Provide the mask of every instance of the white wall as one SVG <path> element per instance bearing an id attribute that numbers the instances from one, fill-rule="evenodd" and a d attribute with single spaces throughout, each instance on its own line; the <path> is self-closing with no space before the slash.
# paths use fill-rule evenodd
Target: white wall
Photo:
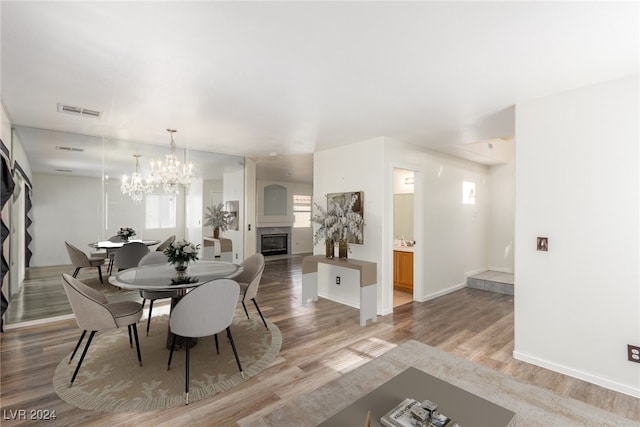
<path id="1" fill-rule="evenodd" d="M 11 140 L 12 130 L 10 121 L 3 104 L 0 102 L 0 137 L 7 149 L 11 152 Z"/>
<path id="2" fill-rule="evenodd" d="M 515 283 L 515 358 L 595 383 L 640 398 L 640 364 L 627 361 L 627 344 L 640 345 L 639 205 L 640 201 L 639 165 L 639 88 L 637 76 L 596 85 L 517 105 L 516 113 L 516 146 Z M 536 252 L 536 236 L 549 237 L 548 252 Z"/>
<path id="3" fill-rule="evenodd" d="M 515 207 L 515 162 L 513 142 L 501 145 L 502 149 L 509 152 L 503 153 L 508 162 L 504 165 L 497 165 L 489 167 L 490 198 L 487 251 L 489 269 L 511 273 L 514 271 L 514 229 Z"/>
<path id="4" fill-rule="evenodd" d="M 150 229 L 145 227 L 145 203 L 135 204 L 130 197 L 120 193 L 119 180 L 111 180 L 106 185 L 106 194 L 107 214 L 106 223 L 102 223 L 103 209 L 101 182 L 99 178 L 80 177 L 34 173 L 33 178 L 33 253 L 31 266 L 36 267 L 71 264 L 64 246 L 64 240 L 69 242 L 88 253 L 92 250 L 87 244 L 95 241 L 104 240 L 116 234 L 120 227 L 133 227 L 136 231 L 136 238 L 163 240 L 174 234 L 180 239 L 184 237 L 184 197 L 183 190 L 176 198 L 177 205 L 176 228 L 164 229 Z"/>
<path id="5" fill-rule="evenodd" d="M 32 212 L 33 226 L 33 254 L 31 266 L 36 267 L 71 264 L 64 243 L 66 241 L 89 253 L 90 249 L 86 244 L 102 239 L 101 230 L 102 204 L 101 181 L 97 178 L 79 178 L 57 175 L 34 173 L 33 178 L 33 208 Z"/>
<path id="6" fill-rule="evenodd" d="M 239 207 L 238 217 L 239 221 L 239 230 L 229 230 L 220 234 L 232 240 L 233 258 L 234 263 L 242 262 L 245 258 L 244 253 L 244 225 L 241 220 L 245 215 L 244 180 L 244 168 L 235 171 L 224 173 L 223 182 L 223 189 L 224 201 L 239 201 Z"/>

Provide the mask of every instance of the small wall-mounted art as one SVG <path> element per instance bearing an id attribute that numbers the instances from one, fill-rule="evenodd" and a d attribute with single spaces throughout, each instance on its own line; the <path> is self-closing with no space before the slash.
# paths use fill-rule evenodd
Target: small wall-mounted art
<path id="1" fill-rule="evenodd" d="M 225 204 L 225 210 L 230 214 L 229 230 L 239 230 L 239 221 L 238 217 L 239 207 L 239 201 L 235 200 L 236 201 L 227 201 Z"/>
<path id="2" fill-rule="evenodd" d="M 548 251 L 548 238 L 546 237 L 537 237 L 537 251 Z"/>
<path id="3" fill-rule="evenodd" d="M 329 207 L 328 204 L 329 199 L 331 199 L 336 203 L 344 205 L 351 200 L 352 196 L 355 194 L 357 198 L 353 206 L 352 211 L 360 214 L 360 215 L 364 220 L 364 212 L 363 191 L 357 191 L 353 192 L 336 193 L 327 194 L 327 207 Z M 360 228 L 361 239 L 351 233 L 348 234 L 348 243 L 360 244 L 364 244 L 364 227 L 362 224 L 358 227 Z"/>

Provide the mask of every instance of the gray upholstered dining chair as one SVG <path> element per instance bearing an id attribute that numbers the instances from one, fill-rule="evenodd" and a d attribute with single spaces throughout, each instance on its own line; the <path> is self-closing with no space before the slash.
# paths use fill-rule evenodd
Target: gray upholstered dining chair
<path id="1" fill-rule="evenodd" d="M 143 242 L 129 242 L 131 243 L 124 244 L 116 253 L 114 257 L 113 268 L 118 271 L 130 268 L 137 267 L 142 258 L 150 252 L 148 248 Z"/>
<path id="2" fill-rule="evenodd" d="M 76 268 L 73 274 L 73 278 L 76 278 L 81 268 L 90 267 L 97 267 L 99 275 L 100 282 L 103 283 L 102 272 L 101 267 L 105 261 L 105 257 L 89 257 L 81 250 L 69 243 L 65 241 L 65 245 L 69 255 L 72 265 Z"/>
<path id="3" fill-rule="evenodd" d="M 155 291 L 141 290 L 139 295 L 143 298 L 142 307 L 144 307 L 146 300 L 150 300 L 146 331 L 147 336 L 149 335 L 150 323 L 154 301 L 158 299 L 173 298 L 178 296 L 178 291 Z M 149 253 L 142 258 L 137 266 L 168 263 L 168 257 L 162 252 L 155 251 Z"/>
<path id="4" fill-rule="evenodd" d="M 265 319 L 260 309 L 256 300 L 257 293 L 262 275 L 264 270 L 265 264 L 264 256 L 258 253 L 250 256 L 240 264 L 243 266 L 243 271 L 233 279 L 237 281 L 240 287 L 242 295 L 242 300 L 241 300 L 247 319 L 249 316 L 246 305 L 249 301 L 253 302 L 266 328 L 268 329 Z"/>
<path id="5" fill-rule="evenodd" d="M 169 245 L 175 241 L 175 235 L 172 235 L 164 241 L 157 246 L 156 251 L 161 252 L 163 252 Z"/>
<path id="6" fill-rule="evenodd" d="M 107 257 L 109 260 L 108 270 L 108 274 L 111 274 L 112 269 L 115 255 L 117 252 L 118 248 L 108 248 L 107 250 L 106 248 Z M 124 241 L 124 239 L 120 236 L 116 235 L 109 237 L 108 241 L 115 243 L 125 242 Z"/>
<path id="7" fill-rule="evenodd" d="M 186 398 L 185 403 L 189 404 L 189 395 L 190 337 L 196 337 L 215 336 L 216 348 L 218 347 L 217 333 L 226 329 L 228 338 L 232 347 L 238 368 L 243 378 L 245 378 L 230 328 L 240 292 L 239 285 L 233 279 L 218 279 L 199 286 L 188 293 L 179 301 L 173 309 L 169 323 L 171 332 L 173 336 L 167 369 L 170 369 L 177 334 L 186 338 L 185 389 Z"/>
<path id="8" fill-rule="evenodd" d="M 83 331 L 69 360 L 71 363 L 87 331 L 91 331 L 78 364 L 71 379 L 70 386 L 72 385 L 78 373 L 93 338 L 97 331 L 112 329 L 127 325 L 128 329 L 130 346 L 132 347 L 131 330 L 134 334 L 139 363 L 142 367 L 142 361 L 136 324 L 142 315 L 142 305 L 136 302 L 128 301 L 109 303 L 105 296 L 101 293 L 67 274 L 63 274 L 62 283 L 78 325 Z"/>

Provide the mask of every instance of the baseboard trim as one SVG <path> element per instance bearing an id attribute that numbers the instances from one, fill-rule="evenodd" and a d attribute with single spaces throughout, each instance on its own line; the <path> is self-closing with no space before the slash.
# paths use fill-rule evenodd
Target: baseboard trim
<path id="1" fill-rule="evenodd" d="M 75 318 L 73 314 L 67 314 L 69 315 L 64 315 L 34 320 L 8 324 L 4 324 L 5 331 L 13 330 L 23 328 L 42 325 L 60 321 L 63 321 Z"/>
<path id="2" fill-rule="evenodd" d="M 320 297 L 331 301 L 345 305 L 353 308 L 360 309 L 360 305 L 349 301 L 344 301 L 339 299 L 332 296 L 329 296 L 319 291 L 318 296 Z"/>
<path id="3" fill-rule="evenodd" d="M 594 384 L 608 389 L 638 398 L 640 398 L 640 388 L 636 389 L 632 387 L 612 381 L 562 365 L 558 364 L 523 353 L 514 350 L 513 355 L 515 359 L 535 365 L 556 372 Z"/>
<path id="4" fill-rule="evenodd" d="M 466 283 L 462 283 L 462 284 L 455 285 L 437 292 L 426 295 L 417 300 L 417 301 L 421 302 L 425 302 L 445 295 L 456 291 L 462 289 L 466 287 Z"/>

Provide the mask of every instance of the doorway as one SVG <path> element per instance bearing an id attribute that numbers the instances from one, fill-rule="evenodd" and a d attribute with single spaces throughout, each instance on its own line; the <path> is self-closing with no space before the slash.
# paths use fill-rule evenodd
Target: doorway
<path id="1" fill-rule="evenodd" d="M 415 233 L 414 226 L 415 210 L 414 195 L 415 173 L 411 170 L 393 167 L 393 246 L 392 250 L 393 288 L 393 308 L 410 303 L 414 300 L 414 287 L 415 271 L 414 253 Z"/>

